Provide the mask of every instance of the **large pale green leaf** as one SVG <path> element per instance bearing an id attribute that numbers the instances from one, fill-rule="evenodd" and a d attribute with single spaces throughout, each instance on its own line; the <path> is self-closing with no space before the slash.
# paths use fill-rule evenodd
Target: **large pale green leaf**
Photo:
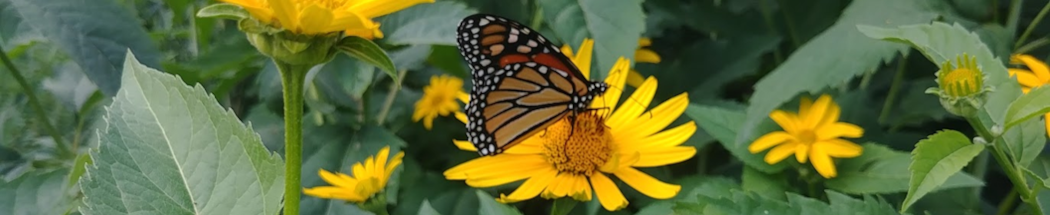
<path id="1" fill-rule="evenodd" d="M 910 174 L 909 168 L 910 158 L 908 153 L 893 150 L 882 145 L 872 143 L 862 144 L 864 148 L 862 155 L 855 158 L 843 159 L 838 163 L 839 175 L 825 182 L 826 187 L 837 191 L 852 194 L 888 194 L 908 191 Z M 963 172 L 959 172 L 952 175 L 940 186 L 934 189 L 939 190 L 963 187 L 971 187 L 984 185 L 981 180 Z"/>
<path id="2" fill-rule="evenodd" d="M 1043 115 L 1050 111 L 1050 87 L 1039 87 L 1033 89 L 1028 93 L 1021 96 L 1012 102 L 1007 109 L 1005 117 L 1005 122 L 1006 124 L 1004 130 L 1008 130 L 1012 127 L 1030 119 Z"/>
<path id="3" fill-rule="evenodd" d="M 693 104 L 691 103 L 684 113 L 695 120 L 700 127 L 716 139 L 735 157 L 748 166 L 764 173 L 775 173 L 787 167 L 787 162 L 783 162 L 771 165 L 764 162 L 764 153 L 753 154 L 748 151 L 748 144 L 733 144 L 736 137 L 745 117 L 743 110 L 733 110 L 724 108 Z M 749 143 L 751 139 L 745 142 Z"/>
<path id="4" fill-rule="evenodd" d="M 57 0 L 9 0 L 14 9 L 22 19 L 42 35 L 62 49 L 72 58 L 104 94 L 114 96 L 121 85 L 121 67 L 128 49 L 135 53 L 146 65 L 154 67 L 159 66 L 160 52 L 151 40 L 137 18 L 123 7 L 114 1 L 79 1 Z"/>
<path id="5" fill-rule="evenodd" d="M 38 170 L 28 172 L 13 180 L 8 182 L 4 182 L 0 179 L 0 214 L 15 215 L 52 214 L 65 214 L 75 208 L 73 196 L 69 195 L 70 187 L 67 181 L 67 175 L 70 169 L 59 169 L 61 170 L 44 171 Z"/>
<path id="6" fill-rule="evenodd" d="M 241 123 L 233 112 L 222 107 L 200 86 L 188 87 L 178 78 L 147 67 L 138 63 L 133 55 L 129 53 L 124 67 L 122 87 L 107 110 L 105 121 L 98 131 L 99 147 L 92 155 L 93 163 L 81 179 L 81 187 L 85 196 L 80 212 L 87 214 L 277 214 L 280 208 L 284 182 L 283 162 L 279 156 L 266 150 L 257 134 L 249 127 Z"/>
<path id="7" fill-rule="evenodd" d="M 909 168 L 912 173 L 908 192 L 900 211 L 906 211 L 913 203 L 921 198 L 928 193 L 941 186 L 948 178 L 956 173 L 969 163 L 976 156 L 983 151 L 984 145 L 971 143 L 969 139 L 963 134 L 957 131 L 951 130 L 943 130 L 917 143 L 915 149 L 912 153 L 912 162 Z"/>
<path id="8" fill-rule="evenodd" d="M 1040 155 L 1047 142 L 1045 125 L 1039 118 L 1034 118 L 1023 122 L 1004 132 L 1001 136 L 1002 144 L 1012 160 L 1018 163 L 1017 166 L 1027 166 Z"/>
<path id="9" fill-rule="evenodd" d="M 491 196 L 480 190 L 476 190 L 476 194 L 480 204 L 480 206 L 478 209 L 478 214 L 495 215 L 507 215 L 522 214 L 513 207 L 498 202 Z"/>
<path id="10" fill-rule="evenodd" d="M 829 28 L 800 47 L 784 62 L 754 85 L 755 92 L 749 100 L 750 105 L 747 111 L 747 118 L 736 138 L 736 144 L 741 145 L 758 133 L 753 130 L 776 107 L 802 92 L 817 92 L 827 87 L 843 83 L 862 73 L 874 70 L 878 65 L 895 57 L 897 53 L 905 51 L 907 46 L 870 39 L 857 31 L 856 26 L 860 24 L 882 26 L 893 26 L 922 23 L 932 20 L 937 14 L 928 11 L 927 6 L 933 1 L 921 0 L 855 0 L 845 9 L 837 22 Z"/>
<path id="11" fill-rule="evenodd" d="M 633 60 L 639 37 L 645 29 L 644 16 L 640 0 L 618 0 L 614 1 L 598 0 L 580 0 L 574 1 L 552 0 L 541 0 L 536 3 L 541 7 L 545 21 L 554 31 L 554 35 L 546 35 L 552 39 L 560 40 L 563 44 L 570 44 L 574 49 L 579 47 L 584 38 L 590 38 L 595 40 L 594 49 L 594 66 L 591 71 L 581 71 L 592 74 L 591 79 L 602 80 L 620 56 Z M 519 19 L 527 25 L 532 24 Z M 540 26 L 530 26 L 536 28 Z"/>
<path id="12" fill-rule="evenodd" d="M 423 44 L 446 45 L 456 45 L 456 31 L 459 21 L 463 18 L 472 14 L 476 13 L 476 10 L 467 8 L 463 3 L 448 1 L 439 1 L 433 3 L 417 5 L 395 13 L 382 17 L 376 20 L 383 24 L 379 27 L 385 35 L 383 41 L 387 43 L 396 44 Z"/>

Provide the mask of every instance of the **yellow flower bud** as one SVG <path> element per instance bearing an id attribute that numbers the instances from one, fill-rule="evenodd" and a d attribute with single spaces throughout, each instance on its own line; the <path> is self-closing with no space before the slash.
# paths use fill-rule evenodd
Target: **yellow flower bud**
<path id="1" fill-rule="evenodd" d="M 991 89 L 984 86 L 984 75 L 981 69 L 977 63 L 975 57 L 965 54 L 956 57 L 956 62 L 954 63 L 950 60 L 944 62 L 936 74 L 937 78 L 938 87 L 928 89 L 926 93 L 936 94 L 940 97 L 940 101 L 943 107 L 951 113 L 965 117 L 971 117 L 975 115 L 977 111 L 984 103 L 984 95 Z"/>

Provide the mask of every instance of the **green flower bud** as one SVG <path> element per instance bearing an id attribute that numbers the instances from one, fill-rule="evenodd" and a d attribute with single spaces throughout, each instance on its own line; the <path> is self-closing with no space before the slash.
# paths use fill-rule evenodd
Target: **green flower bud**
<path id="1" fill-rule="evenodd" d="M 328 62 L 334 57 L 338 50 L 334 47 L 341 37 L 341 33 L 334 33 L 314 35 L 302 35 L 269 26 L 254 19 L 242 19 L 239 23 L 239 27 L 246 35 L 250 43 L 265 55 L 277 61 L 292 65 L 301 65 L 312 66 Z"/>
<path id="2" fill-rule="evenodd" d="M 985 94 L 992 89 L 983 85 L 985 77 L 977 63 L 975 57 L 965 54 L 958 56 L 954 65 L 950 60 L 943 63 L 939 70 L 936 74 L 937 78 L 938 87 L 927 89 L 926 93 L 935 94 L 940 97 L 940 102 L 945 109 L 951 113 L 959 116 L 968 117 L 974 117 L 985 101 Z"/>

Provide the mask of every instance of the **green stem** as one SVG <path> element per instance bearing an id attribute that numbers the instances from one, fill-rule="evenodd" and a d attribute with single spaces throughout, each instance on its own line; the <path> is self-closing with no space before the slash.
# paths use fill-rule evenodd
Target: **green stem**
<path id="1" fill-rule="evenodd" d="M 75 154 L 71 152 L 58 131 L 51 124 L 35 92 L 9 58 L 3 48 L 4 47 L 0 47 L 0 59 L 10 72 L 14 78 L 24 90 L 27 96 L 37 118 L 42 124 L 44 128 L 54 140 L 59 150 L 63 156 L 67 156 Z"/>
<path id="2" fill-rule="evenodd" d="M 1016 34 L 1017 28 L 1018 23 L 1020 14 L 1021 6 L 1023 4 L 1023 0 L 1012 0 L 1011 2 L 1010 11 L 1007 18 L 1008 18 L 1006 25 L 1006 29 L 1008 29 L 1010 33 L 1011 39 Z"/>
<path id="3" fill-rule="evenodd" d="M 1050 38 L 1049 38 L 1043 37 L 1045 38 L 1040 38 L 1035 40 L 1016 49 L 1015 49 L 1013 53 L 1019 54 L 1023 54 L 1040 47 L 1050 44 Z"/>
<path id="4" fill-rule="evenodd" d="M 1027 187 L 1027 183 L 1020 171 L 1000 146 L 999 141 L 997 136 L 993 136 L 991 132 L 983 124 L 979 119 L 972 117 L 967 117 L 967 120 L 983 139 L 991 141 L 990 147 L 992 151 L 993 156 L 1013 185 L 1013 189 L 1017 191 L 1022 201 L 1028 205 L 1033 214 L 1042 214 L 1042 208 L 1036 200 L 1036 196 L 1037 194 Z"/>
<path id="5" fill-rule="evenodd" d="M 381 110 L 377 115 L 377 125 L 383 125 L 391 107 L 392 107 L 398 91 L 397 90 L 401 84 L 401 83 L 394 81 L 391 85 L 383 105 Z M 400 70 L 397 77 L 403 77 L 407 72 L 407 70 Z"/>
<path id="6" fill-rule="evenodd" d="M 902 56 L 898 61 L 898 67 L 890 87 L 889 92 L 883 106 L 878 119 L 879 124 L 885 124 L 888 119 L 890 113 L 892 109 L 900 90 L 901 84 L 906 66 L 907 59 Z"/>
<path id="7" fill-rule="evenodd" d="M 976 177 L 983 180 L 986 178 L 986 174 L 989 161 L 989 152 L 985 151 L 979 154 L 974 161 L 973 166 L 971 170 L 971 174 Z M 980 200 L 982 192 L 982 186 L 972 187 L 972 191 L 973 199 L 972 197 L 971 207 L 980 207 Z"/>
<path id="8" fill-rule="evenodd" d="M 1009 214 L 1009 213 L 1013 208 L 1016 203 L 1017 197 L 1018 199 L 1018 194 L 1016 190 L 1012 189 L 1010 191 L 999 205 L 997 215 L 1004 215 Z"/>
<path id="9" fill-rule="evenodd" d="M 299 210 L 301 182 L 302 142 L 302 126 L 304 83 L 306 75 L 311 66 L 301 65 L 292 65 L 274 60 L 281 74 L 284 103 L 285 137 L 285 160 L 286 164 L 285 173 L 285 183 L 284 214 L 289 215 L 295 215 L 299 214 Z"/>
<path id="10" fill-rule="evenodd" d="M 1050 2 L 1044 5 L 1044 6 L 1022 34 L 1015 43 L 1014 48 L 1016 49 L 1021 46 L 1030 34 L 1039 23 L 1044 17 L 1050 9 Z"/>
<path id="11" fill-rule="evenodd" d="M 551 209 L 551 215 L 565 215 L 569 214 L 578 202 L 572 198 L 564 197 L 556 199 L 555 200 Z"/>

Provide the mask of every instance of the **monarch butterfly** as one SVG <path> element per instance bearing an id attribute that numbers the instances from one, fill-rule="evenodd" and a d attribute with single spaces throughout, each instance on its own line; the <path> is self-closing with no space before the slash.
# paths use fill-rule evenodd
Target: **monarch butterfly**
<path id="1" fill-rule="evenodd" d="M 555 46 L 538 32 L 507 18 L 485 14 L 475 14 L 462 19 L 457 29 L 457 41 L 460 52 L 470 65 L 473 85 L 470 100 L 466 108 L 467 122 L 466 126 L 468 141 L 472 142 L 482 156 L 499 154 L 565 117 L 573 117 L 579 112 L 586 111 L 594 96 L 603 94 L 609 86 L 604 82 L 591 82 L 585 79 L 581 71 Z"/>

